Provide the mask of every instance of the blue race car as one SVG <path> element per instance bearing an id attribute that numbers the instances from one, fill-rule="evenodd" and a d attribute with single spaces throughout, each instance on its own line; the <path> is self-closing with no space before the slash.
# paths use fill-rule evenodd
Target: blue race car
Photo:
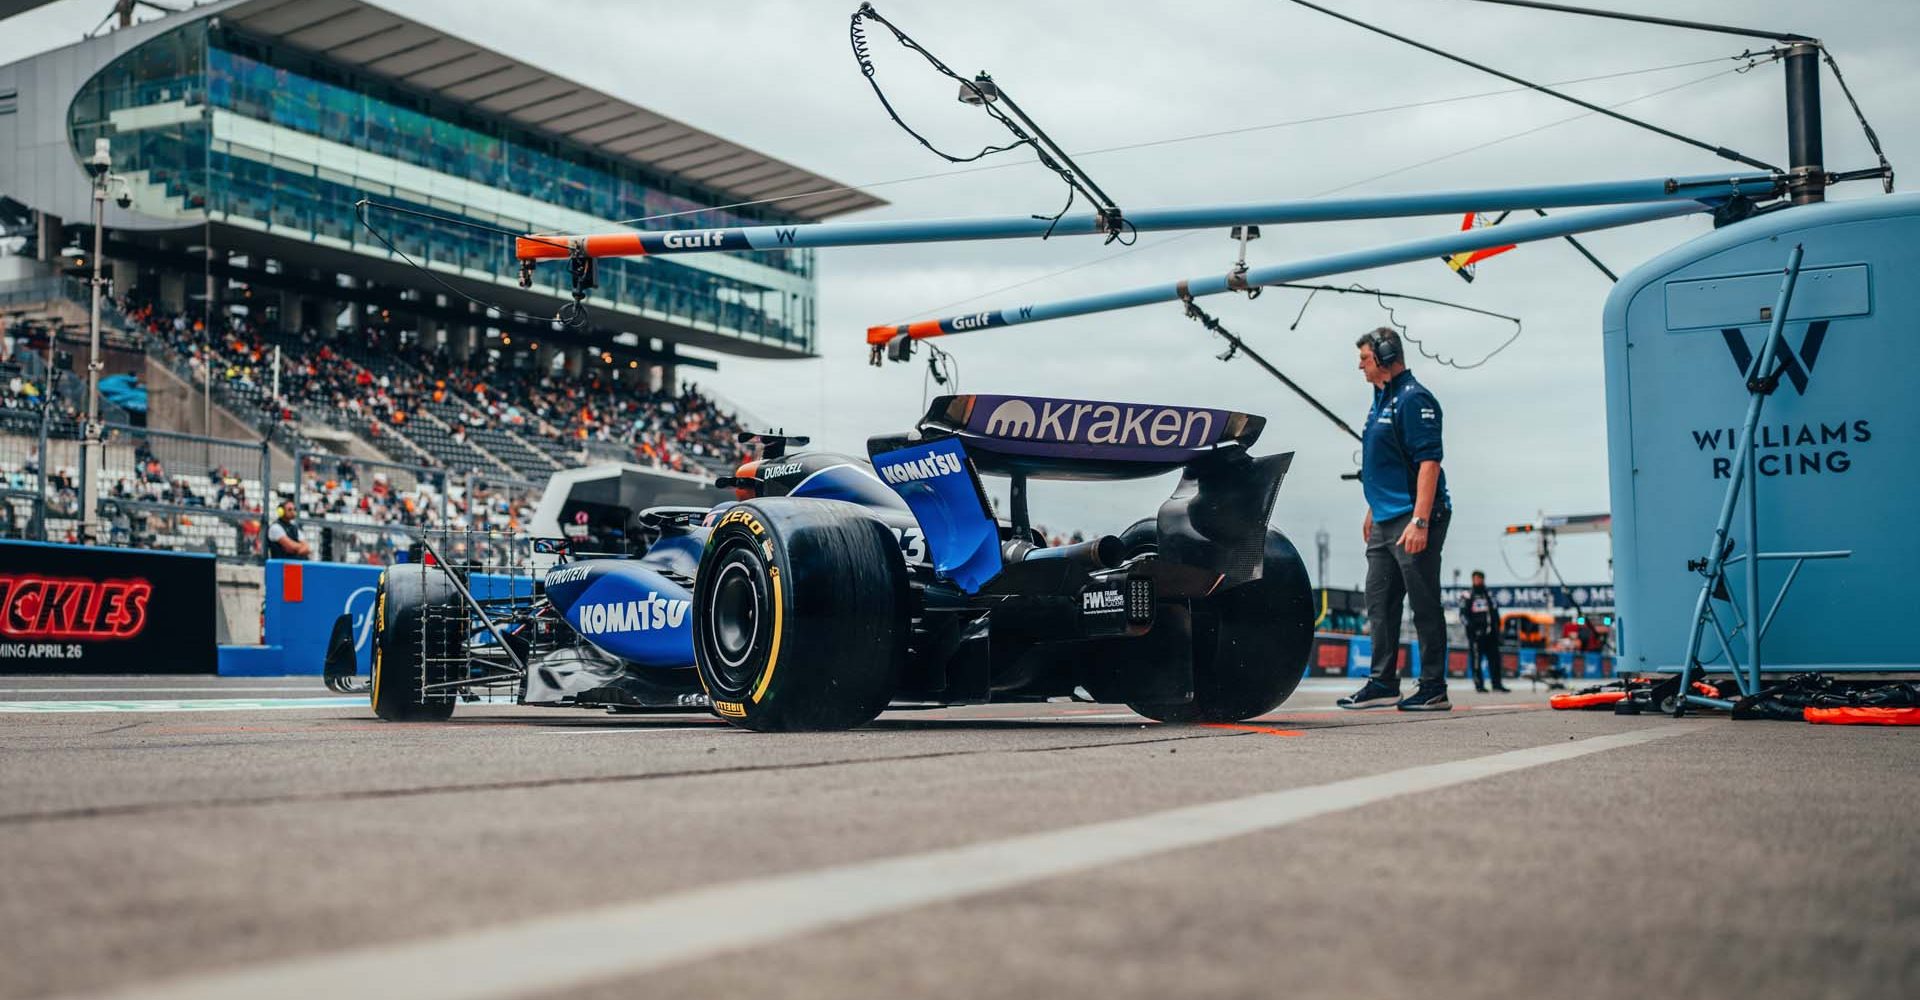
<path id="1" fill-rule="evenodd" d="M 634 515 L 634 527 L 656 537 L 638 556 L 593 557 L 562 539 L 535 542 L 554 562 L 539 579 L 517 585 L 443 561 L 393 566 L 383 575 L 376 602 L 372 706 L 384 719 L 445 719 L 463 697 L 506 690 L 520 703 L 632 710 L 703 709 L 754 730 L 836 730 L 866 724 L 885 708 L 1074 698 L 1124 704 L 1162 721 L 1230 722 L 1268 713 L 1290 695 L 1307 669 L 1313 642 L 1312 588 L 1297 549 L 1267 522 L 1292 453 L 1255 457 L 1248 452 L 1265 424 L 1260 416 L 1207 408 L 996 395 L 938 397 L 913 433 L 871 438 L 868 459 L 801 449 L 804 439 L 758 434 L 763 456 L 718 481 L 740 499 L 707 507 L 655 507 Z M 1031 479 L 1120 480 L 1180 471 L 1179 485 L 1154 516 L 1085 543 L 1049 547 L 1029 523 L 1026 487 Z M 981 476 L 1009 479 L 1005 517 L 995 515 Z"/>

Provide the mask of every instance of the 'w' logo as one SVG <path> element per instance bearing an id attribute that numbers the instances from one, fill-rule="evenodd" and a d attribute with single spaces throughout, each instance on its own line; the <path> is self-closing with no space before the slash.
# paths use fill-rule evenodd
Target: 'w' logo
<path id="1" fill-rule="evenodd" d="M 1793 385 L 1798 393 L 1804 395 L 1813 369 L 1828 329 L 1828 321 L 1823 320 L 1810 323 L 1797 356 L 1783 334 L 1781 348 L 1776 354 L 1778 369 Z M 1752 367 L 1754 356 L 1741 330 L 1727 327 L 1722 333 L 1739 371 L 1744 375 Z"/>

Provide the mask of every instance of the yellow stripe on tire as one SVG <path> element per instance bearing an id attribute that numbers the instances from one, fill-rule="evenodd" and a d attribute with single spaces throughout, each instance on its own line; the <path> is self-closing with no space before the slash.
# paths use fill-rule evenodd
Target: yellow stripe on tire
<path id="1" fill-rule="evenodd" d="M 377 712 L 380 699 L 382 653 L 384 628 L 386 623 L 385 608 L 386 601 L 385 572 L 382 572 L 376 605 L 376 625 L 373 641 L 373 661 L 370 688 L 370 703 Z"/>
<path id="2" fill-rule="evenodd" d="M 760 702 L 768 688 L 778 660 L 783 628 L 783 604 L 780 586 L 780 575 L 777 566 L 768 566 L 773 609 L 773 623 L 770 654 L 766 665 L 757 683 L 751 693 L 751 698 L 756 704 Z"/>

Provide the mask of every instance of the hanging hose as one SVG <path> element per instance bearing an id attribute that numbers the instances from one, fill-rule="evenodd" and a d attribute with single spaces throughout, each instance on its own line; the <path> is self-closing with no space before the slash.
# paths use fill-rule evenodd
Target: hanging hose
<path id="1" fill-rule="evenodd" d="M 889 117 L 921 145 L 951 163 L 967 163 L 1024 146 L 1031 148 L 1042 165 L 1057 174 L 1069 188 L 1066 203 L 1053 215 L 1034 215 L 1051 223 L 1042 238 L 1052 235 L 1052 227 L 1071 210 L 1077 196 L 1083 196 L 1096 206 L 1110 241 L 1132 242 L 1125 234 L 1132 232 L 1114 201 L 1071 162 L 1070 156 L 1047 136 L 985 72 L 969 81 L 879 13 L 870 2 L 864 2 L 850 17 L 849 41 L 858 66 Z M 869 19 L 887 28 L 902 46 L 922 56 L 936 71 L 960 84 L 964 102 L 978 106 L 1012 133 L 1015 141 L 1004 145 L 988 145 L 967 156 L 944 151 L 903 119 L 880 86 L 864 24 Z M 1025 126 L 996 106 L 1001 102 L 1025 121 Z"/>
<path id="2" fill-rule="evenodd" d="M 1518 317 L 1438 299 L 1415 295 L 1389 292 L 1355 283 L 1345 286 L 1280 283 L 1273 286 L 1311 290 L 1289 329 L 1296 329 L 1315 295 L 1322 291 L 1344 294 L 1363 294 L 1373 296 L 1381 309 L 1386 312 L 1388 324 L 1396 329 L 1404 340 L 1414 345 L 1421 356 L 1440 365 L 1461 370 L 1472 370 L 1485 364 L 1517 340 L 1523 329 L 1522 320 Z M 1513 323 L 1516 328 L 1510 337 L 1478 360 L 1464 365 L 1451 358 L 1425 349 L 1423 342 L 1410 335 L 1405 324 L 1398 321 L 1396 310 L 1385 302 L 1389 298 L 1420 302 L 1496 318 Z"/>
<path id="3" fill-rule="evenodd" d="M 1229 350 L 1220 360 L 1229 360 L 1235 352 L 1244 352 L 1249 358 L 1301 398 L 1343 432 L 1358 442 L 1362 440 L 1362 436 L 1330 409 L 1310 394 L 1304 388 L 1280 371 L 1212 316 L 1199 307 L 1189 292 L 1187 285 L 1183 280 L 1177 289 L 1185 308 L 1187 317 L 1200 322 L 1203 327 L 1227 340 L 1229 344 Z"/>

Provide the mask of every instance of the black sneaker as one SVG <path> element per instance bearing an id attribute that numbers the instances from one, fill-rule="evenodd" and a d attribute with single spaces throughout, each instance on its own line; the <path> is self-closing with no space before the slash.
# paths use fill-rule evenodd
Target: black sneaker
<path id="1" fill-rule="evenodd" d="M 1429 687 L 1422 685 L 1414 694 L 1398 702 L 1397 708 L 1402 711 L 1450 711 L 1451 707 L 1445 687 Z"/>
<path id="2" fill-rule="evenodd" d="M 1398 686 L 1386 684 L 1370 679 L 1359 691 L 1352 695 L 1338 699 L 1337 706 L 1344 709 L 1362 709 L 1386 707 L 1399 703 L 1401 699 Z"/>

